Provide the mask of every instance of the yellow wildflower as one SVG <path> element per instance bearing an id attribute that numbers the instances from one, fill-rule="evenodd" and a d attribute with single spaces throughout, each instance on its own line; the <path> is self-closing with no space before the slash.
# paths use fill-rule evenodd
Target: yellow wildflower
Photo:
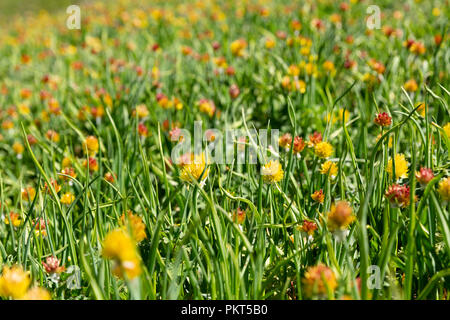
<path id="1" fill-rule="evenodd" d="M 10 221 L 14 227 L 19 227 L 22 223 L 22 219 L 19 214 L 14 212 L 10 212 L 9 217 L 5 217 L 4 220 L 5 224 L 9 225 Z"/>
<path id="2" fill-rule="evenodd" d="M 438 191 L 444 201 L 450 201 L 450 177 L 448 177 L 443 179 L 439 182 L 439 184 Z"/>
<path id="3" fill-rule="evenodd" d="M 262 167 L 261 172 L 263 179 L 266 183 L 272 183 L 281 181 L 283 178 L 284 172 L 281 165 L 278 160 L 273 161 L 273 159 L 266 164 Z"/>
<path id="4" fill-rule="evenodd" d="M 129 224 L 131 229 L 131 233 L 135 241 L 138 243 L 147 238 L 146 231 L 146 227 L 144 223 L 142 218 L 140 216 L 133 214 L 129 209 L 127 216 L 128 216 L 126 222 L 125 214 L 122 214 L 121 219 L 121 223 L 122 225 L 126 225 L 127 221 Z"/>
<path id="5" fill-rule="evenodd" d="M 336 205 L 332 204 L 330 211 L 328 214 L 328 227 L 330 231 L 343 230 L 347 228 L 355 219 L 355 217 L 352 213 L 352 209 L 348 203 L 344 201 L 339 201 Z"/>
<path id="6" fill-rule="evenodd" d="M 10 268 L 6 266 L 3 269 L 2 277 L 1 275 L 0 280 L 0 296 L 7 297 L 11 297 L 14 299 L 18 299 L 23 297 L 27 291 L 29 285 L 31 281 L 28 272 L 23 271 L 23 269 L 19 266 L 14 266 Z"/>
<path id="7" fill-rule="evenodd" d="M 325 159 L 331 156 L 333 152 L 333 148 L 331 144 L 325 141 L 324 141 L 317 143 L 314 149 L 315 155 L 321 158 Z"/>
<path id="8" fill-rule="evenodd" d="M 306 272 L 302 281 L 303 285 L 304 292 L 307 297 L 311 298 L 316 295 L 321 296 L 326 296 L 329 289 L 332 293 L 336 289 L 337 283 L 335 275 L 333 271 L 328 267 L 320 263 L 319 265 L 308 268 Z"/>
<path id="9" fill-rule="evenodd" d="M 30 202 L 34 200 L 36 193 L 36 189 L 30 186 L 29 186 L 27 187 L 22 189 L 21 194 L 22 200 L 24 201 L 28 201 Z"/>
<path id="10" fill-rule="evenodd" d="M 338 170 L 337 164 L 331 161 L 326 161 L 326 162 L 322 164 L 320 173 L 322 174 L 326 174 L 332 179 L 334 179 L 336 177 Z"/>
<path id="11" fill-rule="evenodd" d="M 36 287 L 29 289 L 26 293 L 22 298 L 24 300 L 51 300 L 51 296 L 49 292 L 45 289 L 40 287 Z"/>
<path id="12" fill-rule="evenodd" d="M 69 192 L 62 195 L 61 200 L 60 200 L 62 204 L 69 205 L 75 200 L 75 197 L 73 193 Z"/>
<path id="13" fill-rule="evenodd" d="M 198 181 L 200 178 L 202 183 L 205 181 L 208 175 L 209 171 L 206 161 L 205 155 L 201 154 L 194 157 L 193 161 L 187 161 L 190 163 L 185 164 L 182 169 L 180 176 L 181 180 L 188 182 L 193 182 L 192 178 Z"/>
<path id="14" fill-rule="evenodd" d="M 123 228 L 119 228 L 112 231 L 107 235 L 103 242 L 102 255 L 106 258 L 113 260 L 115 264 L 113 271 L 115 275 L 120 276 L 126 275 L 130 279 L 134 278 L 141 273 L 140 260 L 136 248 L 135 242 Z"/>
<path id="15" fill-rule="evenodd" d="M 396 154 L 395 157 L 395 178 L 396 180 L 400 178 L 406 178 L 408 173 L 408 167 L 409 163 L 406 160 L 404 154 Z M 392 179 L 393 176 L 393 170 L 392 159 L 389 159 L 386 167 L 386 171 Z"/>
<path id="16" fill-rule="evenodd" d="M 450 122 L 447 123 L 447 124 L 443 126 L 443 129 L 449 139 L 450 139 Z"/>
<path id="17" fill-rule="evenodd" d="M 99 143 L 97 138 L 93 136 L 88 136 L 85 140 L 83 146 L 83 150 L 89 154 L 91 156 L 95 155 L 98 151 L 99 147 Z"/>

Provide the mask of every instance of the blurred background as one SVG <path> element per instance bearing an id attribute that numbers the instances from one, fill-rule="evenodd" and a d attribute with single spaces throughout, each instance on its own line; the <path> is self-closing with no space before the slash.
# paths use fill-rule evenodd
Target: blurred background
<path id="1" fill-rule="evenodd" d="M 31 13 L 39 13 L 42 9 L 50 12 L 62 10 L 63 12 L 70 4 L 79 4 L 83 1 L 77 0 L 0 0 L 0 13 L 1 19 L 4 24 L 8 22 L 4 20 L 5 16 L 12 15 L 21 15 Z"/>

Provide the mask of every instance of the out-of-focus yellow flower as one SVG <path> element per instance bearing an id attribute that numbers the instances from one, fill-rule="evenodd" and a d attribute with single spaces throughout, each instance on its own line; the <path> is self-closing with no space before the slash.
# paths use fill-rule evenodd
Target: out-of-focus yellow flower
<path id="1" fill-rule="evenodd" d="M 347 110 L 345 110 L 345 113 L 343 108 L 340 108 L 337 115 L 336 114 L 330 115 L 332 114 L 328 114 L 326 120 L 328 121 L 332 120 L 330 121 L 334 124 L 338 121 L 342 121 L 344 117 L 346 119 L 343 121 L 347 122 L 349 118 L 350 112 Z"/>
<path id="2" fill-rule="evenodd" d="M 326 175 L 327 175 L 332 179 L 333 179 L 337 176 L 338 170 L 337 164 L 331 161 L 327 161 L 322 164 L 320 173 Z"/>
<path id="3" fill-rule="evenodd" d="M 300 68 L 296 65 L 290 65 L 288 69 L 288 74 L 292 76 L 297 77 L 300 73 Z"/>
<path id="4" fill-rule="evenodd" d="M 409 163 L 406 160 L 404 154 L 396 154 L 394 159 L 395 165 L 395 178 L 396 180 L 400 178 L 406 178 L 408 173 L 408 167 Z M 393 169 L 392 158 L 390 158 L 386 167 L 386 171 L 389 175 L 392 180 L 393 174 Z"/>
<path id="5" fill-rule="evenodd" d="M 290 147 L 292 141 L 292 137 L 290 133 L 284 133 L 279 139 L 279 146 L 287 151 L 291 148 Z"/>
<path id="6" fill-rule="evenodd" d="M 83 144 L 83 150 L 91 156 L 93 156 L 97 153 L 99 148 L 99 144 L 98 139 L 94 136 L 88 136 L 85 140 Z"/>
<path id="7" fill-rule="evenodd" d="M 439 182 L 439 184 L 438 191 L 444 201 L 450 201 L 450 177 L 448 177 L 443 179 Z"/>
<path id="8" fill-rule="evenodd" d="M 278 160 L 270 160 L 269 162 L 262 167 L 261 172 L 263 179 L 266 183 L 273 183 L 278 182 L 282 180 L 284 175 L 284 172 L 281 165 Z"/>
<path id="9" fill-rule="evenodd" d="M 418 90 L 418 86 L 417 82 L 413 79 L 411 79 L 406 82 L 405 82 L 404 86 L 405 90 L 410 92 L 414 92 Z"/>
<path id="10" fill-rule="evenodd" d="M 333 231 L 342 230 L 346 229 L 355 219 L 355 217 L 352 213 L 352 209 L 347 201 L 340 201 L 335 204 L 337 205 L 332 204 L 327 216 L 327 222 L 329 230 L 333 232 Z"/>
<path id="11" fill-rule="evenodd" d="M 30 289 L 26 292 L 26 294 L 20 299 L 27 300 L 51 300 L 51 296 L 49 292 L 45 289 L 40 287 L 34 287 Z"/>
<path id="12" fill-rule="evenodd" d="M 71 159 L 68 157 L 64 157 L 62 161 L 62 168 L 66 168 L 71 167 L 72 163 Z"/>
<path id="13" fill-rule="evenodd" d="M 450 122 L 447 123 L 447 124 L 443 126 L 443 129 L 448 138 L 450 139 Z"/>
<path id="14" fill-rule="evenodd" d="M 88 157 L 90 158 L 87 160 L 86 159 L 83 161 L 83 165 L 85 168 L 89 167 L 89 172 L 93 172 L 98 171 L 99 168 L 98 163 L 96 159 L 92 157 Z"/>
<path id="15" fill-rule="evenodd" d="M 20 155 L 23 154 L 24 150 L 24 146 L 19 142 L 15 142 L 12 147 L 12 148 L 16 154 Z"/>
<path id="16" fill-rule="evenodd" d="M 101 39 L 87 35 L 85 38 L 85 42 L 87 47 L 88 47 L 95 53 L 97 53 L 101 51 L 102 49 Z"/>
<path id="17" fill-rule="evenodd" d="M 57 143 L 60 141 L 60 134 L 53 130 L 48 130 L 46 133 L 46 138 L 51 141 Z"/>
<path id="18" fill-rule="evenodd" d="M 23 103 L 22 103 L 20 104 L 19 104 L 17 108 L 18 108 L 19 113 L 23 115 L 27 115 L 30 114 L 30 108 L 27 104 Z"/>
<path id="19" fill-rule="evenodd" d="M 131 229 L 131 233 L 135 241 L 138 243 L 147 238 L 146 229 L 146 227 L 144 223 L 142 218 L 140 216 L 133 214 L 129 209 L 127 216 L 127 218 L 125 218 L 125 214 L 122 214 L 121 219 L 121 224 L 125 226 L 129 224 Z"/>
<path id="20" fill-rule="evenodd" d="M 51 178 L 50 182 L 54 189 L 57 194 L 60 190 L 61 192 L 61 187 L 56 180 L 52 179 Z M 49 193 L 47 194 L 51 194 L 51 190 L 46 182 L 45 183 L 43 189 L 43 191 Z"/>
<path id="21" fill-rule="evenodd" d="M 2 122 L 2 129 L 6 130 L 10 130 L 10 129 L 14 128 L 14 124 L 11 120 L 7 119 Z"/>
<path id="22" fill-rule="evenodd" d="M 392 137 L 389 137 L 388 143 L 388 147 L 391 148 L 393 143 L 393 141 Z M 376 138 L 376 142 L 378 142 L 378 141 L 382 136 L 381 132 Z"/>
<path id="23" fill-rule="evenodd" d="M 323 66 L 323 69 L 329 73 L 329 74 L 333 76 L 336 72 L 334 63 L 332 61 L 328 61 L 328 60 L 324 62 L 322 66 Z"/>
<path id="24" fill-rule="evenodd" d="M 103 242 L 102 254 L 105 258 L 113 260 L 115 265 L 113 271 L 115 275 L 120 276 L 126 275 L 130 280 L 141 274 L 140 260 L 136 248 L 135 242 L 123 228 L 119 228 L 112 231 L 107 235 Z"/>
<path id="25" fill-rule="evenodd" d="M 320 263 L 319 265 L 308 268 L 302 280 L 303 286 L 303 291 L 306 297 L 313 298 L 311 297 L 317 296 L 322 297 L 327 296 L 328 290 L 333 293 L 337 286 L 336 278 L 334 272 L 328 267 Z"/>
<path id="26" fill-rule="evenodd" d="M 198 104 L 199 108 L 200 111 L 207 114 L 211 117 L 213 116 L 216 110 L 216 107 L 213 101 L 212 100 L 202 99 L 201 99 Z"/>
<path id="27" fill-rule="evenodd" d="M 76 178 L 77 175 L 74 168 L 70 167 L 66 167 L 60 172 L 62 173 L 58 176 L 64 181 L 70 180 L 70 178 L 66 176 L 69 176 L 73 178 Z"/>
<path id="28" fill-rule="evenodd" d="M 19 299 L 23 297 L 26 293 L 31 281 L 28 272 L 23 271 L 22 267 L 16 265 L 11 267 L 4 266 L 2 274 L 0 278 L 0 296 L 7 297 L 11 297 L 14 299 Z"/>
<path id="29" fill-rule="evenodd" d="M 304 93 L 306 92 L 306 83 L 302 80 L 297 79 L 292 82 L 292 85 L 291 90 L 296 91 L 294 90 L 298 91 L 303 94 Z"/>
<path id="30" fill-rule="evenodd" d="M 268 49 L 271 49 L 275 47 L 276 43 L 274 39 L 266 39 L 265 43 L 265 47 Z"/>
<path id="31" fill-rule="evenodd" d="M 10 224 L 10 220 L 13 227 L 19 227 L 22 223 L 23 221 L 19 214 L 14 212 L 10 212 L 9 217 L 5 217 L 4 219 L 4 223 L 8 225 Z"/>
<path id="32" fill-rule="evenodd" d="M 21 192 L 21 196 L 23 201 L 27 201 L 30 202 L 34 200 L 36 194 L 36 190 L 32 186 L 28 186 L 28 187 L 23 188 Z"/>
<path id="33" fill-rule="evenodd" d="M 182 110 L 183 108 L 183 103 L 177 98 L 173 98 L 173 104 L 175 105 L 175 109 L 178 110 Z"/>
<path id="34" fill-rule="evenodd" d="M 283 88 L 288 89 L 289 89 L 291 81 L 289 76 L 284 76 L 281 81 L 281 84 Z"/>
<path id="35" fill-rule="evenodd" d="M 235 56 L 239 56 L 239 57 L 243 56 L 245 52 L 245 48 L 247 47 L 247 42 L 243 39 L 240 39 L 233 41 L 230 46 L 230 49 L 233 55 Z"/>
<path id="36" fill-rule="evenodd" d="M 63 194 L 60 201 L 61 201 L 62 204 L 68 205 L 72 204 L 72 203 L 75 199 L 75 195 L 73 193 L 69 192 L 64 194 Z"/>
<path id="37" fill-rule="evenodd" d="M 318 143 L 317 143 L 314 148 L 315 155 L 320 158 L 325 159 L 331 156 L 333 152 L 333 148 L 331 144 L 325 141 L 323 141 Z"/>
<path id="38" fill-rule="evenodd" d="M 418 107 L 416 111 L 423 117 L 425 117 L 426 107 L 426 106 L 424 102 L 418 102 L 420 103 L 416 104 L 416 108 L 418 105 Z"/>
<path id="39" fill-rule="evenodd" d="M 147 106 L 145 104 L 141 104 L 137 106 L 136 105 L 136 109 L 133 113 L 133 115 L 136 115 L 137 117 L 142 119 L 143 118 L 147 117 L 149 114 L 149 112 Z"/>
<path id="40" fill-rule="evenodd" d="M 246 214 L 245 210 L 243 210 L 239 208 L 237 208 L 237 210 L 233 212 L 232 216 L 232 220 L 236 223 L 239 224 L 243 224 L 245 220 Z"/>

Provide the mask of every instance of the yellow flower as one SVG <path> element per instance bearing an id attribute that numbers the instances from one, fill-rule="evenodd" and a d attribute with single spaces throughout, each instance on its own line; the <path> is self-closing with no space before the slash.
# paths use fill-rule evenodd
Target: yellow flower
<path id="1" fill-rule="evenodd" d="M 326 161 L 326 162 L 322 164 L 320 173 L 322 174 L 326 174 L 332 179 L 334 179 L 336 176 L 338 171 L 338 167 L 337 166 L 334 162 L 330 161 Z"/>
<path id="2" fill-rule="evenodd" d="M 181 180 L 188 182 L 193 182 L 193 178 L 198 181 L 200 178 L 202 183 L 205 181 L 208 175 L 209 171 L 204 154 L 194 156 L 194 159 L 190 161 L 186 164 L 182 168 L 180 176 Z"/>
<path id="3" fill-rule="evenodd" d="M 85 140 L 83 147 L 84 151 L 88 153 L 91 156 L 95 155 L 98 151 L 99 147 L 99 143 L 97 138 L 93 136 L 88 136 Z"/>
<path id="4" fill-rule="evenodd" d="M 443 179 L 439 182 L 439 184 L 438 191 L 444 201 L 450 201 L 450 177 L 448 177 Z"/>
<path id="5" fill-rule="evenodd" d="M 14 212 L 10 212 L 9 217 L 5 217 L 4 220 L 5 224 L 9 225 L 10 221 L 14 227 L 19 227 L 22 223 L 22 219 L 19 214 Z"/>
<path id="6" fill-rule="evenodd" d="M 120 276 L 126 275 L 130 279 L 134 278 L 141 273 L 140 260 L 136 248 L 135 242 L 123 228 L 119 228 L 112 231 L 107 235 L 103 242 L 102 255 L 106 258 L 113 260 L 115 264 L 113 271 L 115 275 Z"/>
<path id="7" fill-rule="evenodd" d="M 355 219 L 355 217 L 352 213 L 352 209 L 348 203 L 344 201 L 339 201 L 336 205 L 332 204 L 330 211 L 328 214 L 328 227 L 332 232 L 338 230 L 343 230 L 347 228 Z"/>
<path id="8" fill-rule="evenodd" d="M 450 139 L 450 122 L 447 123 L 447 124 L 443 126 L 443 129 L 449 139 Z"/>
<path id="9" fill-rule="evenodd" d="M 19 113 L 23 115 L 27 115 L 30 114 L 30 108 L 27 104 L 23 103 L 22 103 L 18 105 L 18 109 Z"/>
<path id="10" fill-rule="evenodd" d="M 396 154 L 395 157 L 395 178 L 396 180 L 400 178 L 406 178 L 408 173 L 408 167 L 409 163 L 406 160 L 404 154 Z M 386 171 L 389 175 L 391 179 L 393 176 L 393 170 L 392 159 L 389 159 L 386 167 Z"/>
<path id="11" fill-rule="evenodd" d="M 24 148 L 22 144 L 18 142 L 15 142 L 12 147 L 15 153 L 19 155 L 23 154 L 24 150 Z"/>
<path id="12" fill-rule="evenodd" d="M 271 39 L 266 39 L 265 43 L 265 47 L 268 49 L 270 49 L 274 48 L 276 44 L 275 40 Z"/>
<path id="13" fill-rule="evenodd" d="M 392 146 L 393 141 L 392 137 L 389 137 L 388 143 L 388 147 L 391 148 Z M 378 141 L 382 136 L 381 132 L 376 138 L 376 142 L 378 142 Z"/>
<path id="14" fill-rule="evenodd" d="M 68 157 L 64 157 L 62 161 L 62 168 L 64 168 L 71 167 L 72 163 L 71 159 Z"/>
<path id="15" fill-rule="evenodd" d="M 136 110 L 134 112 L 137 116 L 137 117 L 142 119 L 143 118 L 147 117 L 149 114 L 149 112 L 145 104 L 141 104 L 137 106 L 136 105 Z"/>
<path id="16" fill-rule="evenodd" d="M 316 156 L 317 156 L 324 159 L 329 157 L 331 156 L 333 152 L 333 148 L 331 144 L 327 142 L 323 141 L 316 144 L 314 151 Z"/>
<path id="17" fill-rule="evenodd" d="M 29 289 L 26 293 L 22 298 L 24 300 L 51 300 L 51 296 L 49 292 L 46 289 L 38 287 L 34 287 L 34 288 Z"/>
<path id="18" fill-rule="evenodd" d="M 22 200 L 24 201 L 28 201 L 30 202 L 34 200 L 36 193 L 36 189 L 30 186 L 29 186 L 27 187 L 22 189 L 21 194 Z"/>
<path id="19" fill-rule="evenodd" d="M 426 110 L 426 106 L 424 102 L 418 102 L 420 103 L 416 104 L 416 108 L 419 104 L 419 106 L 417 110 L 418 113 L 423 117 L 425 117 L 426 113 L 425 115 Z"/>
<path id="20" fill-rule="evenodd" d="M 126 222 L 125 215 L 126 214 L 122 214 L 121 219 L 121 224 L 125 226 L 129 223 L 131 230 L 132 235 L 135 241 L 138 243 L 147 238 L 146 231 L 146 227 L 144 223 L 142 218 L 140 216 L 133 214 L 129 209 L 128 213 L 128 217 Z"/>
<path id="21" fill-rule="evenodd" d="M 296 90 L 303 94 L 304 93 L 306 92 L 306 83 L 302 80 L 294 80 L 291 85 L 291 90 L 295 91 Z"/>
<path id="22" fill-rule="evenodd" d="M 283 178 L 284 172 L 281 165 L 278 160 L 273 161 L 273 159 L 266 164 L 262 167 L 261 172 L 263 179 L 266 183 L 272 183 L 281 181 Z"/>
<path id="23" fill-rule="evenodd" d="M 243 224 L 245 220 L 246 214 L 245 210 L 243 210 L 239 208 L 237 208 L 237 210 L 232 213 L 232 219 L 235 223 L 239 224 Z"/>
<path id="24" fill-rule="evenodd" d="M 63 194 L 60 200 L 62 204 L 69 205 L 75 200 L 75 195 L 70 192 Z"/>
<path id="25" fill-rule="evenodd" d="M 336 289 L 337 283 L 335 275 L 333 271 L 328 267 L 320 263 L 319 265 L 308 268 L 306 272 L 302 281 L 305 295 L 310 298 L 316 295 L 322 296 L 326 296 L 329 289 L 332 293 Z"/>
<path id="26" fill-rule="evenodd" d="M 417 82 L 413 79 L 411 79 L 406 82 L 405 81 L 404 87 L 406 91 L 415 92 L 416 90 L 417 92 L 418 86 Z"/>
<path id="27" fill-rule="evenodd" d="M 243 39 L 240 39 L 233 41 L 230 46 L 230 49 L 233 55 L 235 56 L 239 56 L 239 57 L 244 55 L 244 49 L 246 48 L 247 44 L 247 42 Z"/>
<path id="28" fill-rule="evenodd" d="M 56 143 L 58 143 L 60 141 L 60 137 L 59 133 L 55 132 L 57 131 L 52 130 L 48 130 L 46 133 L 46 135 L 47 139 Z"/>
<path id="29" fill-rule="evenodd" d="M 325 70 L 330 74 L 333 76 L 336 72 L 334 63 L 332 62 L 327 60 L 327 62 L 326 60 L 323 64 L 324 71 Z"/>
<path id="30" fill-rule="evenodd" d="M 294 65 L 290 65 L 288 69 L 288 74 L 292 76 L 296 77 L 300 74 L 300 70 L 298 66 Z"/>
<path id="31" fill-rule="evenodd" d="M 319 190 L 314 192 L 311 196 L 312 199 L 317 202 L 322 203 L 324 202 L 324 198 L 325 196 L 322 189 Z"/>
<path id="32" fill-rule="evenodd" d="M 31 281 L 28 272 L 23 271 L 23 269 L 19 266 L 14 266 L 10 268 L 6 266 L 3 269 L 2 277 L 1 275 L 0 280 L 0 296 L 7 297 L 11 297 L 14 299 L 18 299 L 23 297 L 27 291 L 29 285 Z"/>

